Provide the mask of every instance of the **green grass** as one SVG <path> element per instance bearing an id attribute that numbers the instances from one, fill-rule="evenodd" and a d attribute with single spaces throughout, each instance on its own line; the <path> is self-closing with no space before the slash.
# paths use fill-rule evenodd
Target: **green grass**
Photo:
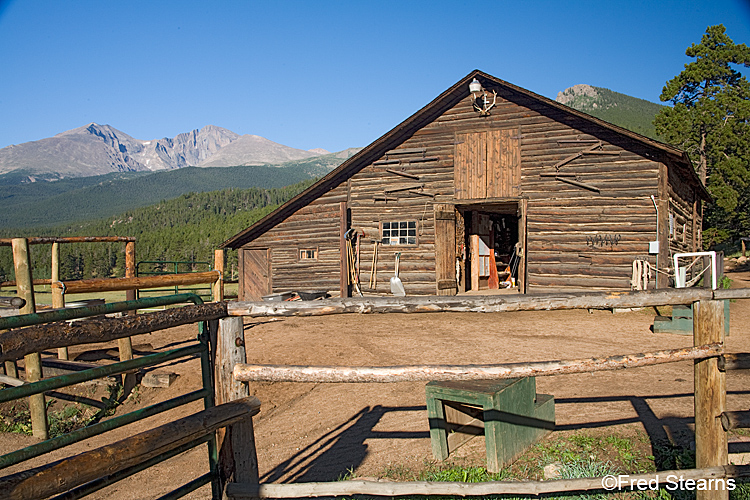
<path id="1" fill-rule="evenodd" d="M 111 416 L 119 405 L 123 394 L 123 388 L 121 384 L 112 384 L 107 387 L 106 395 L 100 399 L 104 404 L 102 408 L 91 407 L 77 402 L 66 404 L 52 398 L 47 399 L 46 402 L 49 438 L 54 438 L 99 421 L 103 418 Z M 0 433 L 14 433 L 32 435 L 32 429 L 30 413 L 26 401 L 15 401 L 11 404 L 4 406 L 0 413 Z"/>
<path id="2" fill-rule="evenodd" d="M 671 443 L 660 445 L 653 449 L 648 435 L 641 430 L 626 427 L 623 431 L 583 431 L 555 433 L 530 448 L 514 462 L 497 473 L 489 473 L 482 464 L 482 458 L 460 458 L 440 463 L 425 461 L 422 466 L 416 469 L 397 464 L 388 466 L 379 476 L 400 481 L 438 481 L 475 482 L 512 480 L 519 481 L 544 479 L 544 466 L 555 464 L 560 478 L 600 477 L 610 474 L 630 474 L 653 473 L 659 470 L 695 468 L 694 452 L 683 446 Z M 555 500 L 600 500 L 610 498 L 658 498 L 664 500 L 679 500 L 696 498 L 693 492 L 659 490 L 655 491 L 615 493 L 597 492 L 545 497 Z M 730 493 L 730 500 L 750 500 L 750 484 L 738 484 L 738 488 Z M 351 468 L 343 479 L 352 479 L 356 477 Z"/>

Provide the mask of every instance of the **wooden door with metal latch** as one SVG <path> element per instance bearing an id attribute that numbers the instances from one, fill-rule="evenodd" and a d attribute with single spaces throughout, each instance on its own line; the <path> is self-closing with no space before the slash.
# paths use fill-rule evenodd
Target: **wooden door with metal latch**
<path id="1" fill-rule="evenodd" d="M 239 264 L 241 271 L 240 277 L 239 300 L 251 301 L 254 300 L 259 301 L 263 296 L 272 293 L 271 260 L 271 249 L 242 249 L 239 253 Z"/>
<path id="2" fill-rule="evenodd" d="M 453 205 L 443 204 L 434 204 L 435 237 L 436 281 L 437 295 L 456 295 L 458 287 L 456 277 L 456 222 L 455 209 Z"/>

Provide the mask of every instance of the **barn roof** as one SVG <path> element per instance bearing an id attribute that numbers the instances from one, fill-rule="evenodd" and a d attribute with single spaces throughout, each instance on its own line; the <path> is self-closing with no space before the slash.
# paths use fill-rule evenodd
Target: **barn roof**
<path id="1" fill-rule="evenodd" d="M 543 105 L 562 111 L 572 117 L 580 118 L 594 125 L 631 139 L 656 152 L 660 152 L 676 164 L 693 180 L 702 197 L 708 201 L 712 198 L 699 179 L 686 152 L 669 145 L 607 122 L 492 76 L 479 70 L 474 70 L 421 109 L 343 163 L 302 192 L 251 226 L 224 242 L 220 247 L 236 249 L 260 236 L 315 199 L 324 194 L 383 156 L 387 151 L 394 149 L 418 130 L 469 95 L 468 85 L 475 77 L 486 87 L 500 88 L 510 95 L 524 96 L 532 99 Z"/>

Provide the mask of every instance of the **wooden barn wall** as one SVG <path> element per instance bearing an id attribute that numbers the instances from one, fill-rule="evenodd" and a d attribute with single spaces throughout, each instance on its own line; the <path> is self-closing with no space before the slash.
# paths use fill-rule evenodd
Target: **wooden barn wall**
<path id="1" fill-rule="evenodd" d="M 702 220 L 701 206 L 695 191 L 686 181 L 687 174 L 674 165 L 669 165 L 668 171 L 669 183 L 669 212 L 672 218 L 673 224 L 670 231 L 669 240 L 670 249 L 672 253 L 693 252 L 702 250 L 700 231 Z"/>
<path id="2" fill-rule="evenodd" d="M 633 259 L 642 258 L 655 265 L 656 257 L 648 255 L 648 243 L 656 238 L 656 214 L 650 196 L 657 193 L 659 164 L 641 145 L 611 132 L 593 128 L 591 124 L 539 105 L 536 101 L 514 97 L 515 103 L 501 98 L 488 117 L 480 117 L 468 97 L 414 134 L 397 149 L 425 148 L 425 156 L 439 158 L 432 162 L 408 163 L 415 155 L 404 155 L 404 161 L 398 168 L 419 178 L 418 182 L 386 172 L 386 168 L 395 169 L 394 165 L 369 165 L 350 179 L 350 205 L 353 225 L 364 229 L 366 237 L 361 247 L 361 279 L 367 291 L 375 239 L 379 238 L 379 222 L 406 219 L 419 221 L 419 244 L 414 247 L 379 246 L 377 291 L 384 291 L 393 272 L 395 251 L 401 252 L 401 278 L 408 293 L 436 294 L 433 204 L 454 200 L 454 153 L 458 134 L 495 129 L 516 129 L 520 131 L 521 151 L 521 196 L 528 198 L 528 268 L 529 290 L 583 288 L 630 289 Z M 603 150 L 620 153 L 616 155 L 587 155 L 560 167 L 560 173 L 579 174 L 578 181 L 600 188 L 598 193 L 539 175 L 553 172 L 556 163 L 592 145 L 559 143 L 560 140 L 590 140 L 603 140 Z M 384 192 L 414 183 L 424 184 L 423 192 L 436 195 L 434 199 L 397 191 L 389 201 L 376 201 Z"/>
<path id="3" fill-rule="evenodd" d="M 436 294 L 435 263 L 434 205 L 455 201 L 454 157 L 458 135 L 489 130 L 517 130 L 520 137 L 521 173 L 519 196 L 528 200 L 527 225 L 528 291 L 592 288 L 607 289 L 630 289 L 633 259 L 642 258 L 656 265 L 656 257 L 648 254 L 649 241 L 656 240 L 656 213 L 650 195 L 657 196 L 661 157 L 653 156 L 654 150 L 641 143 L 518 94 L 503 95 L 499 88 L 498 102 L 488 117 L 477 114 L 469 96 L 405 139 L 396 150 L 424 148 L 424 153 L 385 156 L 360 170 L 347 181 L 300 210 L 251 243 L 247 248 L 271 248 L 274 292 L 302 289 L 340 289 L 340 253 L 339 248 L 340 202 L 347 201 L 351 216 L 351 225 L 364 233 L 359 245 L 360 279 L 364 293 L 388 293 L 395 266 L 395 254 L 400 251 L 400 277 L 408 294 Z M 687 181 L 670 167 L 671 199 L 677 221 L 687 220 L 685 242 L 692 242 L 695 232 L 692 215 L 695 193 L 681 185 Z M 418 242 L 415 246 L 378 245 L 376 273 L 371 273 L 382 222 L 409 221 L 418 222 Z M 556 172 L 553 165 L 590 147 L 593 143 L 568 143 L 559 141 L 592 140 L 602 141 L 603 150 L 616 155 L 585 155 L 559 167 L 559 173 L 578 174 L 577 181 L 598 188 L 599 193 L 540 175 Z M 298 256 L 299 248 L 318 248 L 318 262 L 300 262 Z M 401 164 L 377 164 L 394 157 L 402 160 Z M 396 170 L 419 179 L 394 174 L 388 170 Z M 684 249 L 681 235 L 674 248 Z M 423 156 L 434 160 L 410 162 Z"/>
<path id="4" fill-rule="evenodd" d="M 267 232 L 242 248 L 269 248 L 272 277 L 272 293 L 300 290 L 313 291 L 321 290 L 338 291 L 340 271 L 339 233 L 340 225 L 340 203 L 347 200 L 346 186 L 339 186 L 305 206 Z M 299 249 L 314 249 L 318 252 L 316 261 L 300 260 Z"/>

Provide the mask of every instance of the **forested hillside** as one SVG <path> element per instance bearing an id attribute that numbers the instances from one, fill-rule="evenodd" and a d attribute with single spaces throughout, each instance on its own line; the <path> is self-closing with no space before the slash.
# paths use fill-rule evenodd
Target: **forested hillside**
<path id="1" fill-rule="evenodd" d="M 116 217 L 96 221 L 41 230 L 0 230 L 0 237 L 41 236 L 100 236 L 111 235 L 136 237 L 136 260 L 213 261 L 213 252 L 225 240 L 249 226 L 312 184 L 313 179 L 290 186 L 268 189 L 227 189 L 203 193 L 191 193 L 144 208 L 125 212 Z M 124 244 L 86 243 L 61 245 L 61 277 L 65 280 L 124 275 Z M 31 249 L 35 278 L 50 278 L 50 245 L 33 245 Z M 0 281 L 13 280 L 13 261 L 10 247 L 0 247 Z M 228 270 L 236 261 L 236 253 L 228 254 Z"/>
<path id="2" fill-rule="evenodd" d="M 191 192 L 207 192 L 230 188 L 280 188 L 325 174 L 344 160 L 329 154 L 306 161 L 291 162 L 282 166 L 248 166 L 217 168 L 186 167 L 181 169 L 145 174 L 109 174 L 101 176 L 67 179 L 51 182 L 38 182 L 20 185 L 0 185 L 0 228 L 29 228 L 65 224 L 108 217 L 130 210 L 146 206 Z"/>
<path id="3" fill-rule="evenodd" d="M 556 100 L 562 103 L 591 115 L 635 132 L 658 140 L 660 139 L 656 133 L 653 123 L 654 117 L 666 106 L 616 92 L 604 88 L 581 84 L 569 88 L 559 93 Z"/>

